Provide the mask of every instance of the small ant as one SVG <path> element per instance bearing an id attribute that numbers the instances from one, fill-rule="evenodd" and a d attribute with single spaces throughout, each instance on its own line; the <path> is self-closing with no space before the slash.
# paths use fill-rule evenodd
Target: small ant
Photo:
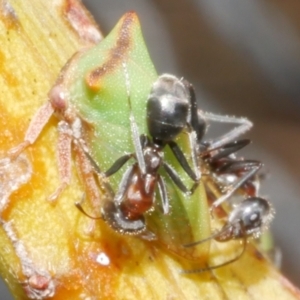
<path id="1" fill-rule="evenodd" d="M 227 222 L 223 225 L 222 229 L 203 240 L 183 245 L 183 247 L 193 247 L 199 245 L 212 239 L 214 239 L 219 242 L 224 242 L 238 239 L 242 239 L 243 243 L 242 250 L 238 256 L 223 263 L 205 267 L 200 269 L 188 270 L 183 270 L 182 273 L 188 274 L 204 272 L 222 267 L 232 263 L 239 259 L 245 252 L 247 240 L 250 237 L 258 238 L 263 231 L 267 229 L 274 215 L 274 211 L 270 203 L 266 200 L 260 197 L 249 197 L 245 199 L 229 213 Z"/>

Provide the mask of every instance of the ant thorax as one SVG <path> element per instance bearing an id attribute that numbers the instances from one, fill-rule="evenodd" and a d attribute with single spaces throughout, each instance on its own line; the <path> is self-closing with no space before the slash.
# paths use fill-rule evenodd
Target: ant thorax
<path id="1" fill-rule="evenodd" d="M 143 151 L 145 159 L 146 167 L 146 173 L 149 174 L 153 174 L 157 173 L 158 170 L 162 163 L 163 159 L 163 152 L 160 148 L 152 147 L 146 147 Z"/>

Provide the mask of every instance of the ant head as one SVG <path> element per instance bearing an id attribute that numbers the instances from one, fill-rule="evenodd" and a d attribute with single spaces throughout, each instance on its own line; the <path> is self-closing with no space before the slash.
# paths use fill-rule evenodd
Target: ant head
<path id="1" fill-rule="evenodd" d="M 226 241 L 226 240 L 242 238 L 246 236 L 259 237 L 262 232 L 267 229 L 274 215 L 274 210 L 270 203 L 266 200 L 262 198 L 258 197 L 250 197 L 247 198 L 232 210 L 233 211 L 229 214 L 228 221 L 224 226 L 216 240 L 221 241 Z"/>

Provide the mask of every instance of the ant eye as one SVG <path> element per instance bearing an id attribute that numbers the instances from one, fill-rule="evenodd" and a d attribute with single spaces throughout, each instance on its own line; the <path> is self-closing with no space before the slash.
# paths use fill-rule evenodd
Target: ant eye
<path id="1" fill-rule="evenodd" d="M 245 224 L 246 231 L 251 230 L 253 230 L 255 228 L 259 228 L 262 224 L 262 219 L 260 213 L 255 211 L 251 213 L 251 212 L 245 214 L 244 217 L 243 223 Z"/>

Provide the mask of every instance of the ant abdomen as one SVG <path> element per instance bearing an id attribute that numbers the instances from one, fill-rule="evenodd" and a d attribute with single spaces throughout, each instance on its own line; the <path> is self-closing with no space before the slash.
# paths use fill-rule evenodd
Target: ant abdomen
<path id="1" fill-rule="evenodd" d="M 190 107 L 188 91 L 182 81 L 172 75 L 164 74 L 159 77 L 153 85 L 147 102 L 147 122 L 150 135 L 156 139 L 166 142 L 174 140 L 175 138 L 186 126 Z"/>
<path id="2" fill-rule="evenodd" d="M 146 229 L 145 219 L 143 215 L 140 215 L 139 218 L 134 219 L 134 220 L 126 218 L 122 211 L 121 212 L 120 208 L 115 202 L 111 201 L 107 201 L 103 206 L 101 209 L 101 214 L 103 218 L 109 225 L 112 229 L 122 234 L 135 235 L 137 235 L 145 231 Z"/>
<path id="3" fill-rule="evenodd" d="M 146 174 L 143 179 L 139 171 L 139 167 L 136 163 L 133 167 L 132 174 L 129 182 L 128 183 L 128 187 L 125 195 L 124 196 L 123 200 L 120 204 L 120 209 L 125 217 L 130 220 L 135 220 L 139 219 L 141 215 L 142 215 L 152 208 L 153 204 L 154 190 L 155 192 L 157 177 L 150 174 Z"/>

